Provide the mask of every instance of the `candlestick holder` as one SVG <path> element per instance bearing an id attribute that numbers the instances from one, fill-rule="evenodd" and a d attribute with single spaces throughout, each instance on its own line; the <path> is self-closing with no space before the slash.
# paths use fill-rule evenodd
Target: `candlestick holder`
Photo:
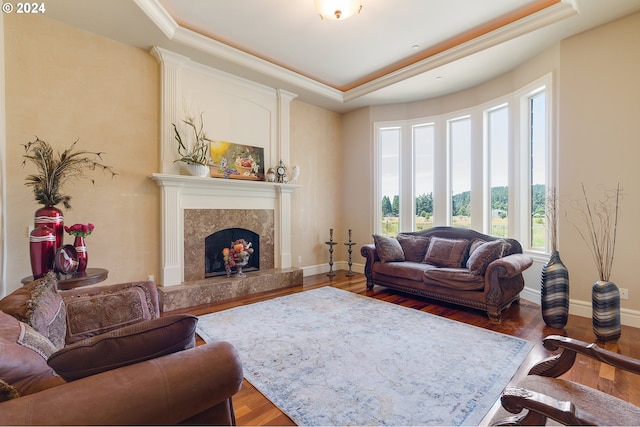
<path id="1" fill-rule="evenodd" d="M 336 274 L 333 270 L 333 246 L 339 243 L 333 241 L 333 229 L 330 229 L 330 237 L 329 241 L 325 242 L 325 244 L 329 245 L 329 263 L 330 269 L 328 273 L 327 272 L 327 276 L 335 276 Z"/>
<path id="2" fill-rule="evenodd" d="M 355 274 L 352 270 L 352 246 L 358 244 L 354 242 L 352 242 L 352 231 L 350 228 L 348 231 L 349 238 L 348 242 L 344 243 L 344 245 L 348 246 L 348 264 L 349 268 L 347 273 L 346 276 L 354 276 Z"/>

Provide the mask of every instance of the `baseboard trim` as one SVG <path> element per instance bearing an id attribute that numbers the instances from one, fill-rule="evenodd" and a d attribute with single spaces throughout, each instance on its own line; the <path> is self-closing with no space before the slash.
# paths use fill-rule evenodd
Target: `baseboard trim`
<path id="1" fill-rule="evenodd" d="M 329 264 L 322 264 L 313 266 L 301 267 L 304 277 L 313 275 L 329 273 L 330 269 Z M 333 271 L 343 270 L 348 271 L 349 267 L 348 262 L 344 261 L 338 261 L 333 264 Z M 360 264 L 352 263 L 352 272 L 364 274 L 364 264 Z"/>

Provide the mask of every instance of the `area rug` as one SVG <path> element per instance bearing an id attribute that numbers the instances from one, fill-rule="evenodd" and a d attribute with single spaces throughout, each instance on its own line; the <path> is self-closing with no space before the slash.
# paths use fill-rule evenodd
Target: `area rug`
<path id="1" fill-rule="evenodd" d="M 324 287 L 201 316 L 196 331 L 207 342 L 222 340 L 230 342 L 238 349 L 243 365 L 245 378 L 299 425 L 413 425 L 478 425 L 496 401 L 532 347 L 531 343 L 520 339 L 331 287 Z"/>

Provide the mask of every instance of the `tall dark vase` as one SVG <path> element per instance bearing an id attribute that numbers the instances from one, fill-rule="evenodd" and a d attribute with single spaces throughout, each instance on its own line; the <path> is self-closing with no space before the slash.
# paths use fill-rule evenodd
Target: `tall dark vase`
<path id="1" fill-rule="evenodd" d="M 48 271 L 53 269 L 54 260 L 56 249 L 56 236 L 51 228 L 38 224 L 30 234 L 29 239 L 30 260 L 32 272 L 34 279 L 40 278 L 46 275 Z"/>
<path id="2" fill-rule="evenodd" d="M 620 297 L 618 288 L 614 283 L 606 281 L 597 281 L 593 284 L 592 291 L 592 324 L 594 333 L 597 338 L 602 341 L 613 341 L 618 339 L 621 334 L 620 311 Z"/>
<path id="3" fill-rule="evenodd" d="M 54 251 L 63 246 L 64 230 L 64 219 L 62 211 L 54 206 L 45 206 L 36 210 L 34 217 L 34 227 L 39 225 L 48 227 L 53 230 L 56 238 L 56 245 Z"/>
<path id="4" fill-rule="evenodd" d="M 568 319 L 569 305 L 569 278 L 568 271 L 561 260 L 558 251 L 553 251 L 549 259 L 542 269 L 541 274 L 541 306 L 543 319 L 546 324 L 552 328 L 561 329 L 566 325 Z"/>

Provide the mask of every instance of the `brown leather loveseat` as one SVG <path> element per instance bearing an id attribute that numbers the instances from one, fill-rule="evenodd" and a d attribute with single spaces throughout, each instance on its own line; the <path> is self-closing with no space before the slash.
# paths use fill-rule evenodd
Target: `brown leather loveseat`
<path id="1" fill-rule="evenodd" d="M 197 317 L 189 315 L 172 315 L 160 317 L 157 290 L 153 282 L 134 282 L 108 286 L 85 287 L 67 291 L 57 291 L 55 274 L 50 274 L 20 288 L 0 301 L 0 425 L 87 425 L 236 424 L 231 398 L 240 388 L 243 376 L 242 367 L 235 349 L 230 343 L 218 342 L 194 347 Z"/>
<path id="2" fill-rule="evenodd" d="M 522 272 L 532 265 L 532 258 L 523 254 L 520 243 L 513 239 L 492 237 L 470 229 L 442 226 L 416 232 L 404 232 L 393 238 L 374 235 L 375 243 L 362 246 L 361 253 L 366 259 L 365 270 L 368 289 L 372 289 L 375 284 L 430 298 L 486 311 L 491 320 L 501 321 L 501 312 L 514 302 L 519 302 L 519 294 L 525 286 Z"/>

